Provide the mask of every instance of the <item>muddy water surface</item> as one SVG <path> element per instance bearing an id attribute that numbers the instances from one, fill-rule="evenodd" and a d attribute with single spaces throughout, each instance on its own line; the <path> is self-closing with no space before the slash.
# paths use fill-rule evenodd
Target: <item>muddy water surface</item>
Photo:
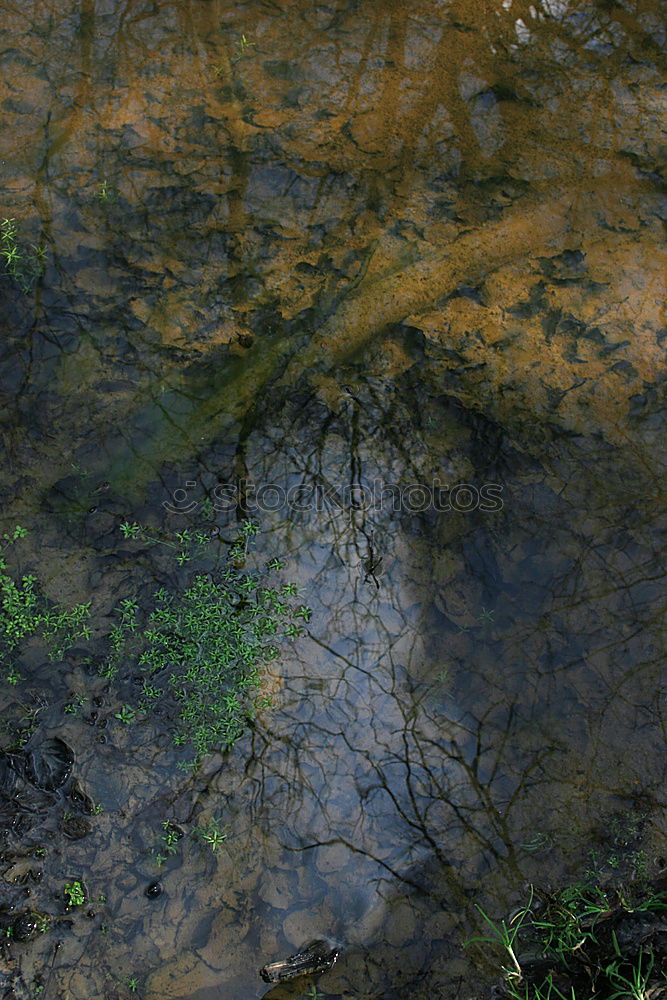
<path id="1" fill-rule="evenodd" d="M 557 885 L 593 866 L 652 864 L 664 851 L 664 220 L 663 156 L 664 9 L 656 2 L 465 3 L 249 2 L 10 4 L 0 0 L 3 29 L 0 216 L 15 219 L 23 260 L 44 246 L 44 272 L 27 292 L 5 269 L 0 286 L 5 328 L 0 349 L 3 531 L 20 522 L 32 532 L 12 558 L 13 572 L 35 571 L 54 600 L 92 600 L 98 635 L 114 603 L 164 581 L 162 557 L 118 531 L 125 519 L 176 532 L 188 525 L 213 533 L 210 550 L 194 568 L 212 569 L 238 521 L 251 516 L 260 527 L 252 560 L 281 559 L 313 612 L 305 635 L 266 668 L 265 687 L 274 700 L 231 753 L 184 774 L 164 719 L 117 720 L 121 695 L 77 650 L 56 665 L 28 649 L 18 685 L 3 684 L 4 748 L 29 718 L 35 746 L 56 734 L 74 750 L 73 776 L 102 808 L 80 839 L 64 835 L 82 809 L 69 781 L 56 791 L 3 788 L 2 921 L 29 907 L 52 917 L 48 932 L 6 945 L 0 968 L 6 997 L 49 997 L 245 998 L 303 996 L 314 981 L 267 988 L 256 970 L 321 934 L 341 942 L 339 963 L 316 984 L 326 998 L 481 997 L 497 972 L 492 956 L 462 947 L 480 928 L 476 902 L 500 917 L 521 899 L 525 881 Z M 227 840 L 214 854 L 192 832 L 213 816 L 228 827 Z M 75 878 L 86 882 L 89 906 L 64 913 L 61 887 Z M 167 819 L 185 833 L 175 855 L 155 863 Z M 164 892 L 151 900 L 143 892 L 158 877 Z"/>

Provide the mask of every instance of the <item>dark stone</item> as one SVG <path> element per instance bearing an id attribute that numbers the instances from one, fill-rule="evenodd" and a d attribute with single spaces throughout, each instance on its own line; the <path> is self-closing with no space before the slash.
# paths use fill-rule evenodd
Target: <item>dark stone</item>
<path id="1" fill-rule="evenodd" d="M 89 835 L 92 831 L 92 826 L 88 820 L 81 816 L 75 815 L 67 815 L 62 822 L 62 830 L 66 837 L 73 840 L 79 840 Z"/>
<path id="2" fill-rule="evenodd" d="M 154 880 L 148 885 L 144 891 L 144 895 L 149 899 L 156 899 L 162 895 L 163 889 L 162 885 L 159 880 Z"/>
<path id="3" fill-rule="evenodd" d="M 18 915 L 14 920 L 12 926 L 12 935 L 15 941 L 24 942 L 30 940 L 36 936 L 38 931 L 38 915 L 30 911 L 27 911 Z"/>

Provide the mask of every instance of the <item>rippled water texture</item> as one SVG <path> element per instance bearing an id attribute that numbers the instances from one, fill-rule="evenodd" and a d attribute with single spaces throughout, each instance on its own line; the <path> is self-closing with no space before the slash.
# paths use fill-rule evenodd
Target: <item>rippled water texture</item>
<path id="1" fill-rule="evenodd" d="M 275 701 L 232 752 L 184 776 L 158 719 L 123 726 L 116 689 L 75 655 L 56 665 L 27 655 L 19 685 L 1 687 L 5 748 L 21 718 L 38 719 L 34 740 L 60 738 L 74 751 L 73 775 L 104 808 L 81 839 L 62 835 L 72 787 L 31 791 L 20 830 L 1 811 L 0 910 L 34 908 L 55 917 L 47 934 L 7 946 L 0 967 L 5 997 L 128 997 L 186 1000 L 301 997 L 314 981 L 267 988 L 256 970 L 323 934 L 341 942 L 340 960 L 317 984 L 324 997 L 369 1000 L 483 995 L 498 969 L 462 943 L 481 929 L 475 902 L 502 916 L 520 899 L 525 881 L 559 885 L 616 846 L 611 830 L 633 829 L 623 842 L 652 858 L 665 852 L 665 499 L 664 4 L 642 0 L 503 1 L 251 0 L 1 2 L 0 218 L 14 218 L 24 258 L 44 247 L 44 272 L 27 290 L 1 267 L 2 531 L 18 523 L 31 528 L 16 567 L 36 573 L 57 601 L 92 601 L 100 630 L 118 599 L 139 594 L 162 572 L 154 549 L 124 543 L 118 524 L 135 520 L 171 531 L 195 525 L 229 538 L 236 520 L 257 521 L 256 560 L 280 557 L 313 613 L 305 636 L 267 667 L 265 686 Z M 187 837 L 160 872 L 153 857 L 166 819 L 185 830 L 214 815 L 228 825 L 229 837 L 215 854 Z M 85 880 L 91 906 L 66 915 L 54 900 L 73 877 Z M 215 511 L 222 486 L 231 486 L 236 502 Z M 159 875 L 165 891 L 149 900 L 143 890 Z"/>

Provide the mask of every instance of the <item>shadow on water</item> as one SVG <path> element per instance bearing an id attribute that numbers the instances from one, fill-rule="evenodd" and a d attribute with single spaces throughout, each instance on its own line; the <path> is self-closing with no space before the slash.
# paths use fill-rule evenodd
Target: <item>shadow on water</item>
<path id="1" fill-rule="evenodd" d="M 6 127 L 0 141 L 1 216 L 17 216 L 20 252 L 45 244 L 45 271 L 24 294 L 6 266 L 0 291 L 8 325 L 0 356 L 4 418 L 3 521 L 32 528 L 12 570 L 38 573 L 51 599 L 94 601 L 94 650 L 116 603 L 221 567 L 237 523 L 249 517 L 261 527 L 252 560 L 281 559 L 313 613 L 301 639 L 264 668 L 263 688 L 273 699 L 233 750 L 183 774 L 165 713 L 126 725 L 118 715 L 138 673 L 130 664 L 121 688 L 101 675 L 84 645 L 54 664 L 28 649 L 18 684 L 4 684 L 0 820 L 3 885 L 0 925 L 14 928 L 18 913 L 47 914 L 49 931 L 6 938 L 1 974 L 6 997 L 230 998 L 303 996 L 314 980 L 267 988 L 256 971 L 320 935 L 340 941 L 341 958 L 316 984 L 327 998 L 472 996 L 496 970 L 461 947 L 480 927 L 475 904 L 507 914 L 527 881 L 559 883 L 619 853 L 618 841 L 647 861 L 664 852 L 664 324 L 659 101 L 664 39 L 655 6 L 581 3 L 416 5 L 163 3 L 29 5 L 19 13 L 3 2 Z M 211 543 L 190 567 L 169 570 L 159 550 L 123 538 L 118 525 L 136 520 L 164 531 L 203 530 Z M 32 764 L 62 740 L 75 756 L 59 779 L 33 781 L 12 741 L 27 726 Z M 193 835 L 213 818 L 227 825 L 227 838 L 214 853 Z M 87 906 L 63 908 L 63 885 L 84 881 Z M 156 865 L 167 822 L 178 832 L 178 848 Z"/>

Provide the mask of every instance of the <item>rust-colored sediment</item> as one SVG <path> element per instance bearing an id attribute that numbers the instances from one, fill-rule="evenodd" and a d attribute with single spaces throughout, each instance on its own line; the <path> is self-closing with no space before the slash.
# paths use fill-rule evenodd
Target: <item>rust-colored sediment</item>
<path id="1" fill-rule="evenodd" d="M 441 253 L 431 253 L 415 263 L 364 283 L 335 313 L 314 336 L 307 351 L 296 359 L 294 366 L 307 370 L 326 361 L 335 363 L 343 361 L 363 348 L 366 343 L 390 324 L 402 322 L 411 314 L 428 312 L 442 297 L 451 294 L 461 284 L 476 284 L 500 266 L 519 257 L 559 252 L 568 223 L 568 206 L 562 203 L 538 203 L 534 202 L 479 230 L 463 234 Z"/>

